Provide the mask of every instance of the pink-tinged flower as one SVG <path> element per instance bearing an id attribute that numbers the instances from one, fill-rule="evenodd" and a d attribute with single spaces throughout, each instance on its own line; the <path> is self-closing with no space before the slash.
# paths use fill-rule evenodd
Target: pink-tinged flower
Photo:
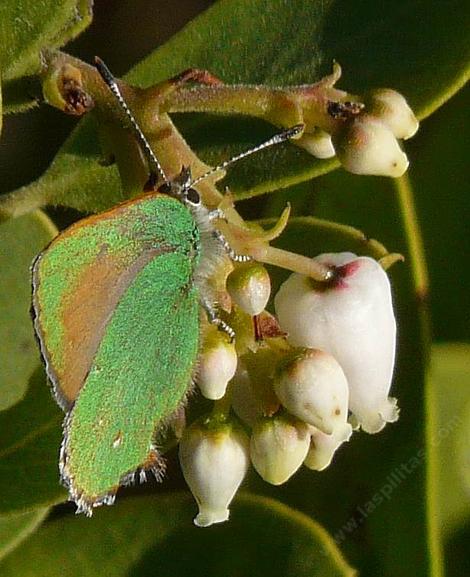
<path id="1" fill-rule="evenodd" d="M 320 349 L 333 355 L 343 369 L 349 385 L 349 408 L 358 423 L 366 432 L 377 433 L 388 423 L 397 420 L 398 412 L 395 399 L 388 397 L 393 371 L 395 354 L 396 326 L 392 303 L 390 283 L 386 274 L 376 261 L 368 257 L 358 257 L 351 253 L 322 254 L 314 259 L 335 268 L 335 279 L 327 286 L 320 286 L 307 277 L 297 274 L 292 274 L 281 287 L 275 298 L 275 308 L 281 328 L 288 333 L 288 339 L 293 345 Z"/>
<path id="2" fill-rule="evenodd" d="M 408 168 L 409 162 L 406 155 L 401 149 L 391 129 L 381 121 L 370 115 L 361 114 L 341 131 L 333 137 L 333 142 L 338 158 L 346 170 L 355 174 L 397 177 L 402 176 Z"/>

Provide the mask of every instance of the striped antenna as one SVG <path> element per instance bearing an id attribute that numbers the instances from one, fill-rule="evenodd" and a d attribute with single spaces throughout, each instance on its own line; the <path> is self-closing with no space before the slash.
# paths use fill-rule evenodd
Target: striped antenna
<path id="1" fill-rule="evenodd" d="M 147 159 L 151 173 L 149 180 L 157 182 L 160 176 L 165 183 L 169 181 L 165 174 L 161 165 L 146 138 L 137 122 L 128 106 L 114 77 L 104 62 L 100 58 L 95 56 L 95 65 L 103 80 L 107 85 L 117 100 L 120 106 L 127 116 L 135 136 L 140 144 Z"/>
<path id="2" fill-rule="evenodd" d="M 302 132 L 304 128 L 304 124 L 298 124 L 283 131 L 275 135 L 259 145 L 252 148 L 225 161 L 219 165 L 200 176 L 190 183 L 191 187 L 204 180 L 215 173 L 220 171 L 246 157 L 269 147 L 286 141 L 294 137 Z"/>

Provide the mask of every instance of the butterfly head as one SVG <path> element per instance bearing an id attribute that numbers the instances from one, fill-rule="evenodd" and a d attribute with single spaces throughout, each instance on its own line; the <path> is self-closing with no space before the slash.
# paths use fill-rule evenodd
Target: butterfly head
<path id="1" fill-rule="evenodd" d="M 178 175 L 172 180 L 167 180 L 158 186 L 157 191 L 163 194 L 175 197 L 190 208 L 198 208 L 201 204 L 201 198 L 199 192 L 191 186 L 193 181 L 190 167 L 183 167 L 179 175 Z"/>

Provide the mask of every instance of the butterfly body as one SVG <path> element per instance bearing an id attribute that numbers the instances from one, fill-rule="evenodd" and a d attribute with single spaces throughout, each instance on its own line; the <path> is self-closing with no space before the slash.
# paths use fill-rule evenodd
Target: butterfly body
<path id="1" fill-rule="evenodd" d="M 179 199 L 161 193 L 150 193 L 96 216 L 83 219 L 59 235 L 33 264 L 33 308 L 34 324 L 49 378 L 58 402 L 66 412 L 61 458 L 62 478 L 79 508 L 89 513 L 92 507 L 110 501 L 120 485 L 127 482 L 138 471 L 152 470 L 158 477 L 162 469 L 162 462 L 154 445 L 155 432 L 171 417 L 184 401 L 190 386 L 199 348 L 200 300 L 209 298 L 206 293 L 206 278 L 213 269 L 212 265 L 223 251 L 213 237 L 213 230 L 204 207 L 190 207 Z"/>

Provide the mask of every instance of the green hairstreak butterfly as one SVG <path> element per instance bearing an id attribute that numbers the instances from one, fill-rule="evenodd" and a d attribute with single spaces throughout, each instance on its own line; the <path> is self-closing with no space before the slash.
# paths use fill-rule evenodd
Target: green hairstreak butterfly
<path id="1" fill-rule="evenodd" d="M 218 318 L 208 281 L 219 259 L 229 257 L 237 259 L 211 221 L 220 216 L 220 211 L 209 211 L 203 204 L 194 186 L 208 175 L 192 180 L 189 169 L 183 169 L 176 179 L 169 181 L 124 100 L 112 75 L 102 62 L 97 60 L 98 69 L 130 120 L 130 125 L 148 158 L 152 181 L 164 181 L 154 191 L 119 205 L 103 213 L 83 219 L 64 231 L 33 262 L 33 320 L 41 351 L 56 400 L 65 412 L 64 436 L 60 454 L 61 479 L 80 511 L 91 514 L 93 507 L 113 503 L 118 486 L 137 480 L 144 481 L 148 471 L 160 478 L 164 471 L 164 463 L 155 446 L 155 434 L 180 408 L 190 388 L 199 349 L 201 310 L 205 310 L 209 320 L 233 337 L 233 330 Z M 302 127 L 297 126 L 280 133 L 259 146 L 224 163 L 209 173 L 222 169 L 244 156 L 298 134 Z"/>

